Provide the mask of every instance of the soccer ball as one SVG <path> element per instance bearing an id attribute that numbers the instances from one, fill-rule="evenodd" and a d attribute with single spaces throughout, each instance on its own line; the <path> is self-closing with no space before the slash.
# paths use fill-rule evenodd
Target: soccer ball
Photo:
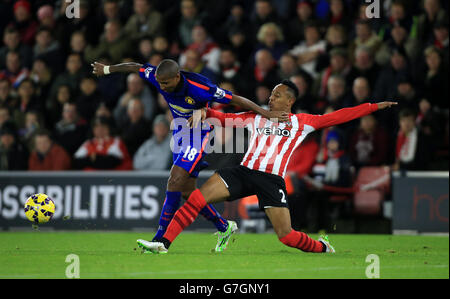
<path id="1" fill-rule="evenodd" d="M 26 201 L 24 209 L 26 217 L 32 222 L 36 224 L 40 224 L 48 222 L 52 217 L 55 211 L 55 205 L 53 201 L 45 194 L 39 193 L 41 194 L 35 194 L 30 196 Z"/>

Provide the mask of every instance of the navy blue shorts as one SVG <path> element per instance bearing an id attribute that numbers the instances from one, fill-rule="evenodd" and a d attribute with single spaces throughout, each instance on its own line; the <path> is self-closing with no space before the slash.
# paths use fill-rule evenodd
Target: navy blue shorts
<path id="1" fill-rule="evenodd" d="M 197 146 L 192 143 L 186 146 L 182 147 L 179 153 L 173 153 L 173 164 L 178 166 L 184 169 L 189 173 L 191 177 L 197 178 L 200 171 L 207 167 L 208 167 L 208 163 L 203 159 L 206 155 L 205 149 L 209 142 L 210 131 L 202 136 L 202 140 Z"/>

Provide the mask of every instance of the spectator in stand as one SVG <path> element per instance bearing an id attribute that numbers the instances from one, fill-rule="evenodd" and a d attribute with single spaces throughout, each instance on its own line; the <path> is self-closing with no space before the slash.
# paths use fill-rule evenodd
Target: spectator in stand
<path id="1" fill-rule="evenodd" d="M 318 101 L 312 91 L 312 87 L 313 81 L 310 75 L 303 71 L 299 71 L 298 73 L 294 75 L 289 78 L 296 86 L 298 90 L 299 94 L 295 103 L 292 108 L 293 113 L 299 113 L 303 112 L 310 113 L 321 110 L 323 108 L 320 106 L 315 107 L 315 105 L 319 105 L 323 103 Z"/>
<path id="2" fill-rule="evenodd" d="M 180 64 L 183 70 L 200 74 L 208 78 L 213 82 L 217 82 L 217 76 L 215 72 L 208 67 L 206 62 L 201 59 L 201 57 L 200 53 L 193 49 L 187 49 L 183 55 L 184 64 Z"/>
<path id="3" fill-rule="evenodd" d="M 18 136 L 20 140 L 27 148 L 30 152 L 33 148 L 33 140 L 36 132 L 41 129 L 45 128 L 43 119 L 42 114 L 36 111 L 30 110 L 25 115 L 25 122 L 24 127 L 18 129 Z"/>
<path id="4" fill-rule="evenodd" d="M 131 51 L 132 47 L 131 41 L 127 35 L 122 29 L 121 25 L 119 21 L 110 21 L 105 24 L 104 28 L 104 32 L 101 36 L 98 45 L 94 46 L 89 44 L 84 51 L 85 55 L 84 57 L 86 61 L 91 62 L 95 61 L 102 57 L 107 56 L 111 58 L 112 63 L 116 64 L 121 62 L 124 57 Z"/>
<path id="5" fill-rule="evenodd" d="M 29 70 L 25 67 L 23 67 L 20 57 L 19 53 L 14 51 L 9 51 L 6 55 L 5 69 L 0 70 L 0 76 L 8 79 L 14 88 L 17 88 L 21 81 L 29 75 Z"/>
<path id="6" fill-rule="evenodd" d="M 28 78 L 22 81 L 17 89 L 17 92 L 19 96 L 17 105 L 13 112 L 13 117 L 15 122 L 18 127 L 23 127 L 25 123 L 25 116 L 26 112 L 34 110 L 41 112 L 43 107 L 38 101 L 36 95 L 36 90 L 34 82 Z"/>
<path id="7" fill-rule="evenodd" d="M 0 130 L 0 171 L 26 170 L 28 166 L 27 164 L 28 156 L 28 152 L 23 144 L 21 144 L 17 137 L 17 133 L 16 126 L 11 121 L 4 123 Z"/>
<path id="8" fill-rule="evenodd" d="M 325 97 L 327 94 L 327 87 L 330 76 L 334 75 L 338 75 L 346 79 L 346 86 L 350 87 L 350 80 L 351 66 L 350 62 L 348 58 L 348 53 L 345 49 L 341 48 L 333 48 L 329 54 L 330 58 L 330 62 L 329 66 L 320 73 L 315 82 L 315 88 L 318 92 L 319 97 Z"/>
<path id="9" fill-rule="evenodd" d="M 430 159 L 430 154 L 432 151 L 432 142 L 416 125 L 416 116 L 414 112 L 408 109 L 403 109 L 399 115 L 399 122 L 400 128 L 397 135 L 395 155 L 395 162 L 391 169 L 395 171 L 400 170 L 428 170 Z"/>
<path id="10" fill-rule="evenodd" d="M 417 110 L 419 106 L 419 95 L 416 88 L 415 88 L 412 80 L 407 77 L 399 79 L 397 86 L 397 91 L 394 97 L 398 103 L 396 109 L 393 109 L 397 115 L 400 110 L 407 108 L 413 110 Z"/>
<path id="11" fill-rule="evenodd" d="M 306 71 L 314 78 L 318 77 L 318 72 L 316 68 L 317 60 L 320 55 L 326 50 L 326 43 L 321 37 L 318 24 L 315 22 L 310 22 L 304 26 L 304 30 L 305 40 L 301 42 L 292 49 L 289 52 L 297 57 L 297 61 L 299 65 L 302 69 Z"/>
<path id="12" fill-rule="evenodd" d="M 67 6 L 71 4 L 71 2 L 61 1 L 61 4 L 56 21 L 55 31 L 55 35 L 65 53 L 69 53 L 70 43 L 70 39 L 73 33 L 77 31 L 80 31 L 84 33 L 88 44 L 95 45 L 99 42 L 99 38 L 104 28 L 101 23 L 95 16 L 93 9 L 91 7 L 93 1 L 83 0 L 79 0 L 79 16 L 76 18 L 68 18 L 66 15 Z"/>
<path id="13" fill-rule="evenodd" d="M 352 19 L 350 13 L 349 7 L 347 7 L 347 3 L 343 0 L 331 0 L 330 3 L 330 10 L 326 20 L 328 28 L 331 25 L 335 25 L 339 24 L 345 28 L 345 30 L 349 30 L 353 24 L 352 23 Z"/>
<path id="14" fill-rule="evenodd" d="M 60 171 L 69 170 L 71 167 L 71 159 L 68 153 L 59 145 L 53 142 L 50 135 L 49 131 L 42 129 L 38 130 L 34 136 L 34 150 L 31 152 L 28 163 L 28 169 L 32 171 Z"/>
<path id="15" fill-rule="evenodd" d="M 54 77 L 53 76 L 52 71 L 47 64 L 43 59 L 38 58 L 34 60 L 32 68 L 29 77 L 34 81 L 36 88 L 36 95 L 40 103 L 42 103 L 42 106 L 45 106 L 45 103 L 49 96 Z"/>
<path id="16" fill-rule="evenodd" d="M 12 23 L 15 27 L 19 29 L 20 37 L 20 41 L 30 46 L 34 43 L 34 40 L 38 25 L 38 23 L 33 19 L 30 2 L 25 0 L 20 0 L 14 3 L 14 19 Z"/>
<path id="17" fill-rule="evenodd" d="M 84 33 L 80 31 L 76 31 L 72 33 L 70 40 L 70 51 L 73 53 L 78 53 L 84 60 L 84 53 L 87 46 L 87 42 Z"/>
<path id="18" fill-rule="evenodd" d="M 333 25 L 329 26 L 326 32 L 325 36 L 326 46 L 326 50 L 322 52 L 318 58 L 317 65 L 316 69 L 321 70 L 329 66 L 331 58 L 331 52 L 336 49 L 343 50 L 345 51 L 345 57 L 349 60 L 348 41 L 347 32 L 343 26 L 338 24 Z"/>
<path id="19" fill-rule="evenodd" d="M 432 39 L 431 44 L 435 46 L 443 55 L 443 61 L 444 65 L 448 66 L 449 64 L 449 27 L 448 18 L 444 18 L 435 24 L 433 32 L 434 34 L 434 39 Z"/>
<path id="20" fill-rule="evenodd" d="M 377 80 L 381 77 L 380 72 L 382 71 L 378 65 L 375 60 L 374 52 L 365 46 L 360 46 L 362 47 L 358 47 L 354 53 L 355 60 L 349 75 L 348 74 L 348 79 L 351 85 L 355 78 L 362 76 L 367 78 L 370 84 L 372 89 L 374 90 L 377 83 Z"/>
<path id="21" fill-rule="evenodd" d="M 446 18 L 446 11 L 442 8 L 440 0 L 424 0 L 423 4 L 424 12 L 418 16 L 417 23 L 417 38 L 420 44 L 423 44 L 429 41 L 433 36 L 433 28 L 436 23 Z"/>
<path id="22" fill-rule="evenodd" d="M 201 24 L 202 20 L 204 20 L 205 16 L 202 12 L 199 12 L 197 5 L 195 0 L 182 0 L 180 4 L 181 16 L 180 22 L 178 26 L 178 36 L 174 38 L 179 40 L 179 46 L 182 50 L 186 48 L 193 43 L 193 38 L 192 31 L 195 26 Z"/>
<path id="23" fill-rule="evenodd" d="M 351 88 L 351 96 L 349 97 L 348 106 L 356 106 L 365 103 L 369 103 L 373 102 L 371 96 L 371 91 L 369 83 L 366 77 L 358 77 L 353 81 L 353 85 Z M 357 129 L 359 125 L 359 119 L 353 120 L 344 124 L 339 127 L 346 132 L 345 133 L 349 135 L 353 133 Z M 386 120 L 390 117 L 386 117 L 383 113 L 382 117 Z M 387 124 L 383 123 L 385 126 Z"/>
<path id="24" fill-rule="evenodd" d="M 397 49 L 393 51 L 390 59 L 390 63 L 381 69 L 379 76 L 375 77 L 376 81 L 375 86 L 372 86 L 374 93 L 373 95 L 375 100 L 382 99 L 391 98 L 395 97 L 398 81 L 408 76 L 411 70 L 408 64 L 406 53 L 400 49 Z M 368 77 L 369 82 L 375 82 L 370 80 L 372 79 Z"/>
<path id="25" fill-rule="evenodd" d="M 192 30 L 192 43 L 188 46 L 186 50 L 193 50 L 197 51 L 200 55 L 201 60 L 205 62 L 207 67 L 213 71 L 213 72 L 218 73 L 219 69 L 220 49 L 218 45 L 209 35 L 205 27 L 199 24 L 194 26 Z M 186 52 L 180 56 L 179 61 L 179 65 L 184 65 L 186 58 Z"/>
<path id="26" fill-rule="evenodd" d="M 66 67 L 65 71 L 57 76 L 54 81 L 51 88 L 50 93 L 50 98 L 55 98 L 57 92 L 60 85 L 66 85 L 70 86 L 71 90 L 76 91 L 78 90 L 81 79 L 84 77 L 85 72 L 83 68 L 83 60 L 79 53 L 72 53 L 67 56 L 66 62 Z"/>
<path id="27" fill-rule="evenodd" d="M 336 75 L 331 75 L 328 81 L 327 88 L 327 96 L 325 97 L 328 103 L 328 105 L 332 105 L 335 109 L 335 110 L 351 106 L 351 100 L 348 94 L 345 80 L 342 76 Z"/>
<path id="28" fill-rule="evenodd" d="M 406 29 L 406 28 L 399 25 L 392 27 L 390 33 L 390 37 L 384 42 L 379 50 L 376 54 L 376 61 L 379 65 L 384 66 L 390 62 L 390 58 L 392 54 L 395 49 L 401 49 L 406 53 L 407 57 L 410 61 L 416 61 L 419 54 L 421 48 L 417 42 L 417 40 L 410 35 Z"/>
<path id="29" fill-rule="evenodd" d="M 3 37 L 3 45 L 0 49 L 0 70 L 5 69 L 6 65 L 6 58 L 7 54 L 11 51 L 19 53 L 20 60 L 23 66 L 29 68 L 31 67 L 33 55 L 32 52 L 32 48 L 28 45 L 21 42 L 19 30 L 16 27 L 10 26 L 4 30 Z"/>
<path id="30" fill-rule="evenodd" d="M 342 141 L 347 139 L 345 135 L 344 137 L 344 133 L 340 128 L 340 126 L 331 126 L 333 127 L 328 127 L 323 129 L 319 132 L 318 133 L 317 140 L 319 145 L 319 149 L 318 153 L 316 157 L 316 162 L 320 164 L 321 163 L 323 164 L 326 159 L 328 155 L 327 138 L 328 134 L 333 131 L 337 133 L 340 137 L 342 140 L 341 139 L 341 144 L 345 144 L 346 143 Z M 319 114 L 325 114 L 330 113 L 335 111 L 334 107 L 330 105 L 322 112 Z"/>
<path id="31" fill-rule="evenodd" d="M 41 6 L 40 6 L 36 14 L 39 25 L 42 26 L 49 28 L 53 31 L 54 30 L 56 25 L 56 21 L 54 15 L 54 9 L 50 4 L 46 4 Z"/>
<path id="32" fill-rule="evenodd" d="M 73 95 L 73 91 L 71 89 L 69 85 L 64 84 L 59 86 L 56 94 L 54 98 L 50 98 L 47 102 L 47 109 L 49 112 L 49 117 L 52 123 L 55 123 L 60 120 L 64 104 L 71 101 L 75 100 Z"/>
<path id="33" fill-rule="evenodd" d="M 55 141 L 59 144 L 72 156 L 86 139 L 87 138 L 88 126 L 86 120 L 79 117 L 76 105 L 73 101 L 64 103 L 60 121 L 56 123 L 54 130 L 54 135 Z"/>
<path id="34" fill-rule="evenodd" d="M 6 106 L 4 105 L 0 105 L 0 130 L 4 124 L 9 122 L 10 120 L 11 122 L 11 114 L 10 109 Z"/>
<path id="35" fill-rule="evenodd" d="M 253 49 L 253 45 L 243 29 L 237 28 L 230 31 L 228 36 L 231 49 L 236 53 L 239 62 L 243 68 L 247 67 L 253 63 L 249 62 Z"/>
<path id="36" fill-rule="evenodd" d="M 279 61 L 279 67 L 278 76 L 279 76 L 281 80 L 286 79 L 288 79 L 298 73 L 299 69 L 296 60 L 295 56 L 287 52 L 281 56 L 281 57 Z"/>
<path id="37" fill-rule="evenodd" d="M 122 22 L 120 23 L 125 24 L 127 19 L 125 17 L 124 19 L 124 14 L 121 14 L 121 1 L 117 0 L 106 0 L 102 1 L 102 15 L 97 18 L 100 19 L 100 23 L 103 25 L 110 21 L 116 20 Z"/>
<path id="38" fill-rule="evenodd" d="M 144 110 L 142 103 L 139 99 L 133 99 L 128 103 L 127 112 L 127 119 L 125 123 L 120 126 L 121 130 L 121 136 L 123 141 L 127 147 L 129 154 L 133 156 L 143 142 L 149 138 L 151 133 L 150 129 L 151 127 L 151 122 L 145 118 L 143 114 Z"/>
<path id="39" fill-rule="evenodd" d="M 288 42 L 290 47 L 293 47 L 297 42 L 305 39 L 304 32 L 304 26 L 308 23 L 314 19 L 313 10 L 313 5 L 312 1 L 308 0 L 302 0 L 297 2 L 296 9 L 296 14 L 294 18 L 289 21 L 288 28 L 286 31 L 287 37 L 286 41 Z"/>
<path id="40" fill-rule="evenodd" d="M 156 100 L 149 88 L 139 76 L 138 74 L 132 73 L 127 76 L 127 89 L 125 93 L 121 96 L 113 112 L 115 121 L 118 125 L 124 123 L 127 116 L 127 109 L 129 101 L 135 98 L 139 99 L 142 103 L 144 107 L 144 117 L 149 120 L 152 119 L 156 109 Z"/>
<path id="41" fill-rule="evenodd" d="M 170 130 L 170 125 L 165 116 L 163 115 L 157 115 L 153 122 L 153 136 L 141 145 L 134 156 L 133 165 L 135 170 L 167 170 L 170 164 L 172 158 L 170 148 L 171 135 L 169 134 Z"/>
<path id="42" fill-rule="evenodd" d="M 255 54 L 255 65 L 251 72 L 249 84 L 262 84 L 266 86 L 275 86 L 280 80 L 278 76 L 277 64 L 269 50 L 265 49 L 260 49 Z"/>
<path id="43" fill-rule="evenodd" d="M 358 170 L 360 167 L 371 166 L 377 166 L 386 165 L 388 162 L 389 138 L 384 128 L 380 127 L 375 116 L 371 114 L 363 117 L 360 120 L 360 127 L 354 132 L 350 138 L 349 149 L 349 153 L 353 164 Z"/>
<path id="44" fill-rule="evenodd" d="M 93 120 L 92 130 L 93 134 L 93 138 L 85 141 L 75 153 L 73 163 L 75 169 L 80 169 L 89 171 L 96 170 L 132 170 L 132 161 L 125 145 L 121 139 L 112 135 L 111 130 L 112 126 L 108 119 L 100 117 Z"/>
<path id="45" fill-rule="evenodd" d="M 393 28 L 401 26 L 407 31 L 405 32 L 410 32 L 413 22 L 412 16 L 408 12 L 404 2 L 402 1 L 392 1 L 389 8 L 389 18 L 386 19 L 386 22 L 382 29 L 384 31 L 382 36 L 380 36 L 386 40 L 391 36 L 391 32 Z"/>
<path id="46" fill-rule="evenodd" d="M 228 17 L 221 29 L 221 36 L 226 37 L 230 35 L 230 33 L 238 29 L 241 29 L 245 31 L 247 36 L 249 34 L 248 30 L 249 26 L 249 18 L 245 11 L 244 2 L 241 0 L 233 0 L 230 8 L 230 12 Z M 226 43 L 227 39 L 219 41 L 220 42 Z"/>
<path id="47" fill-rule="evenodd" d="M 98 107 L 95 114 L 95 117 L 103 117 L 108 118 L 112 120 L 111 122 L 115 122 L 113 120 L 113 116 L 112 112 L 105 103 L 106 102 L 101 102 Z"/>
<path id="48" fill-rule="evenodd" d="M 285 42 L 283 33 L 281 28 L 277 24 L 273 23 L 264 23 L 260 28 L 257 34 L 257 38 L 258 42 L 256 46 L 256 51 L 260 49 L 265 49 L 269 50 L 276 61 L 278 62 L 283 54 L 288 50 L 288 46 Z"/>
<path id="49" fill-rule="evenodd" d="M 153 52 L 150 56 L 149 60 L 149 64 L 154 65 L 159 65 L 160 62 L 166 58 L 163 54 L 157 52 Z"/>
<path id="50" fill-rule="evenodd" d="M 426 63 L 426 69 L 420 75 L 418 82 L 421 82 L 423 91 L 423 97 L 430 101 L 431 105 L 442 109 L 447 109 L 448 111 L 449 105 L 448 100 L 449 96 L 448 73 L 448 66 L 444 65 L 441 51 L 434 46 L 430 46 L 425 50 L 424 55 Z"/>
<path id="51" fill-rule="evenodd" d="M 356 25 L 356 37 L 350 44 L 350 57 L 355 57 L 355 52 L 359 47 L 363 46 L 375 55 L 382 45 L 382 41 L 378 36 L 372 29 L 371 24 L 368 20 L 359 20 Z"/>
<path id="52" fill-rule="evenodd" d="M 153 6 L 150 0 L 134 0 L 133 3 L 134 13 L 128 20 L 124 28 L 125 33 L 132 41 L 132 42 L 136 43 L 142 38 L 146 36 L 154 37 L 155 35 L 163 33 L 164 24 L 163 23 L 163 18 L 160 12 L 156 11 Z"/>
<path id="53" fill-rule="evenodd" d="M 162 54 L 165 57 L 170 57 L 172 56 L 170 52 L 169 46 L 170 46 L 169 42 L 166 36 L 164 35 L 158 35 L 156 36 L 155 36 L 152 42 L 152 46 L 153 52 Z"/>
<path id="54" fill-rule="evenodd" d="M 63 71 L 63 60 L 64 62 L 62 51 L 61 53 L 59 42 L 53 38 L 52 29 L 45 27 L 39 27 L 36 34 L 36 42 L 33 48 L 33 56 L 34 60 L 39 58 L 45 61 L 49 67 L 55 74 Z"/>
<path id="55" fill-rule="evenodd" d="M 273 7 L 271 0 L 256 0 L 255 2 L 254 11 L 250 18 L 250 26 L 251 28 L 250 35 L 254 42 L 257 36 L 258 31 L 259 31 L 261 26 L 267 23 L 274 23 L 279 24 L 279 18 L 276 11 Z"/>
<path id="56" fill-rule="evenodd" d="M 4 106 L 9 108 L 13 108 L 15 107 L 17 102 L 16 97 L 12 94 L 12 90 L 10 81 L 4 77 L 0 77 L 0 106 Z"/>
<path id="57" fill-rule="evenodd" d="M 80 84 L 79 88 L 80 92 L 79 96 L 76 98 L 76 102 L 79 113 L 81 117 L 87 120 L 92 119 L 99 105 L 103 100 L 99 91 L 97 83 L 97 78 L 90 74 L 82 78 Z"/>
<path id="58" fill-rule="evenodd" d="M 152 41 L 150 37 L 144 37 L 140 39 L 138 43 L 138 51 L 137 56 L 140 62 L 141 61 L 148 61 L 152 53 L 153 49 Z"/>
<path id="59" fill-rule="evenodd" d="M 353 97 L 351 106 L 356 106 L 361 104 L 370 102 L 371 100 L 371 91 L 369 81 L 364 77 L 358 77 L 353 81 L 352 92 Z"/>
<path id="60" fill-rule="evenodd" d="M 330 198 L 333 194 L 333 192 L 328 191 L 326 187 L 336 187 L 347 188 L 351 186 L 352 182 L 352 174 L 350 158 L 343 148 L 343 144 L 342 139 L 336 131 L 330 131 L 326 136 L 326 143 L 327 149 L 325 158 L 322 163 L 316 163 L 313 167 L 312 174 L 312 180 L 308 177 L 304 177 L 311 184 L 313 191 L 314 199 L 311 203 L 312 208 L 317 216 L 317 220 L 315 221 L 317 224 L 316 230 L 323 230 L 327 231 L 331 229 L 331 210 Z"/>
<path id="61" fill-rule="evenodd" d="M 224 81 L 228 81 L 232 83 L 238 90 L 244 90 L 246 86 L 244 82 L 243 83 L 242 70 L 241 65 L 237 58 L 236 53 L 230 48 L 222 48 L 220 56 L 219 63 L 220 68 L 218 80 L 220 82 Z"/>

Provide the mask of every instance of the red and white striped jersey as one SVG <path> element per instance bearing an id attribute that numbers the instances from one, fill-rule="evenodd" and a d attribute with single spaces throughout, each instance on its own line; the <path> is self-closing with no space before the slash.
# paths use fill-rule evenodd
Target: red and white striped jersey
<path id="1" fill-rule="evenodd" d="M 346 108 L 324 115 L 314 115 L 302 113 L 298 114 L 290 114 L 290 122 L 276 123 L 252 112 L 236 113 L 224 113 L 214 110 L 208 109 L 207 116 L 210 123 L 217 124 L 212 119 L 219 119 L 221 126 L 246 127 L 251 133 L 249 146 L 243 159 L 241 165 L 251 169 L 273 174 L 278 175 L 284 178 L 289 161 L 292 154 L 309 133 L 322 128 L 336 125 L 347 122 L 371 113 L 378 109 L 378 105 L 368 103 L 350 108 Z"/>

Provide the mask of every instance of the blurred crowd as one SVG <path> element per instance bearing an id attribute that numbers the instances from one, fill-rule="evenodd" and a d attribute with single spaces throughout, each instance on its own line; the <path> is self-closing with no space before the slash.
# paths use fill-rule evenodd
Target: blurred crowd
<path id="1" fill-rule="evenodd" d="M 367 18 L 371 3 L 361 0 L 213 0 L 79 0 L 79 17 L 69 18 L 67 13 L 70 2 L 42 0 L 1 0 L 0 8 L 0 170 L 67 170 L 71 169 L 150 170 L 167 169 L 171 166 L 170 127 L 171 116 L 167 104 L 154 87 L 146 83 L 136 74 L 114 74 L 98 78 L 92 75 L 91 63 L 97 61 L 108 65 L 132 61 L 157 65 L 164 58 L 176 59 L 184 70 L 200 73 L 226 89 L 266 106 L 273 87 L 283 79 L 291 79 L 299 89 L 299 95 L 292 112 L 321 114 L 362 103 L 392 100 L 400 102 L 395 108 L 312 134 L 292 157 L 288 172 L 301 178 L 317 171 L 329 185 L 349 186 L 351 178 L 350 170 L 362 167 L 387 165 L 396 170 L 427 170 L 448 169 L 448 59 L 448 1 L 431 0 L 415 1 L 379 0 L 379 18 Z M 211 168 L 239 162 L 233 155 L 222 155 L 211 162 Z M 239 112 L 238 108 L 220 105 L 214 107 L 229 112 Z"/>

